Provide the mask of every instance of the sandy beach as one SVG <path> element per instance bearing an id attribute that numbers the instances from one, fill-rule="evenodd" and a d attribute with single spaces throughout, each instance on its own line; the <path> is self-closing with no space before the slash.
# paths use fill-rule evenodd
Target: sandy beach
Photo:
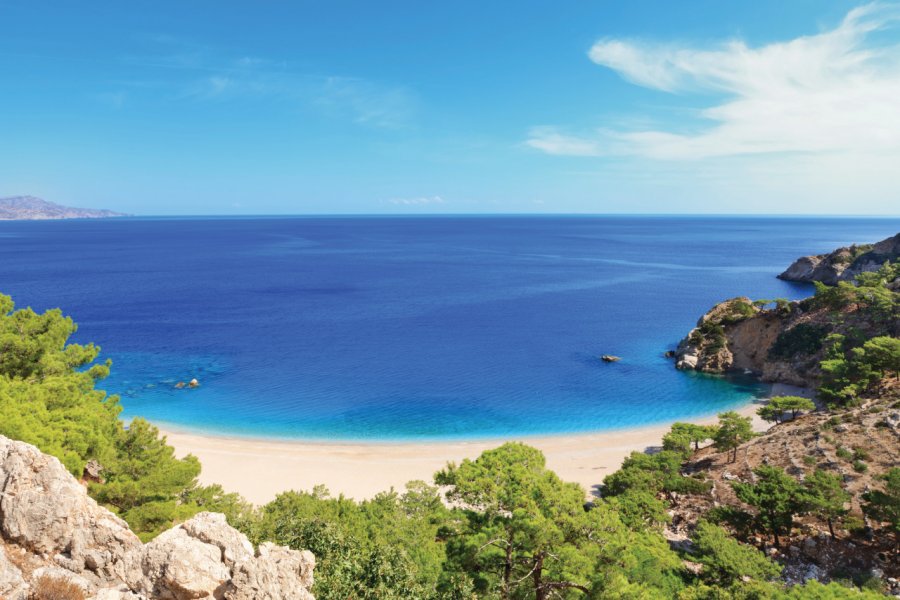
<path id="1" fill-rule="evenodd" d="M 477 457 L 482 452 L 503 443 L 506 439 L 411 443 L 385 443 L 280 441 L 179 432 L 163 428 L 163 432 L 180 457 L 189 453 L 198 457 L 204 466 L 200 479 L 203 484 L 220 483 L 227 491 L 238 492 L 255 504 L 267 503 L 283 490 L 310 490 L 314 485 L 323 484 L 335 495 L 340 494 L 358 499 L 369 498 L 392 487 L 401 491 L 406 482 L 417 479 L 431 481 L 433 474 L 448 462 Z M 548 466 L 566 480 L 577 482 L 590 492 L 601 482 L 604 476 L 616 470 L 629 453 L 658 446 L 670 425 L 663 424 L 625 430 L 584 434 L 517 438 L 542 450 L 547 458 Z M 737 412 L 753 417 L 755 430 L 764 431 L 768 425 L 754 414 L 762 402 L 757 400 L 744 406 Z M 809 395 L 808 391 L 788 386 L 776 385 L 771 395 L 798 394 Z M 715 416 L 690 420 L 699 423 L 714 423 Z"/>

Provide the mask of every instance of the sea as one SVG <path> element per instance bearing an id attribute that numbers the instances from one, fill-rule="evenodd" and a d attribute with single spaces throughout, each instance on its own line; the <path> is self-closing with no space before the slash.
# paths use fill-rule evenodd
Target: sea
<path id="1" fill-rule="evenodd" d="M 202 433 L 288 439 L 382 441 L 505 438 L 612 430 L 699 417 L 738 407 L 769 390 L 747 376 L 721 377 L 678 371 L 665 356 L 713 303 L 736 296 L 799 299 L 812 293 L 812 287 L 775 278 L 798 256 L 828 251 L 845 244 L 877 241 L 900 231 L 899 219 L 627 216 L 511 216 L 355 217 L 140 218 L 0 223 L 0 291 L 39 311 L 59 307 L 79 324 L 73 342 L 96 343 L 113 363 L 112 375 L 99 386 L 120 398 L 125 418 L 140 416 L 167 427 Z M 620 356 L 620 362 L 601 362 L 603 354 Z M 197 388 L 177 384 L 197 379 Z"/>

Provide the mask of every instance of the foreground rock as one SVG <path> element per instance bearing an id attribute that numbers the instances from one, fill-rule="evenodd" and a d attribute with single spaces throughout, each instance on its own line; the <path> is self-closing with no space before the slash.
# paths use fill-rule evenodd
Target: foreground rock
<path id="1" fill-rule="evenodd" d="M 41 453 L 35 447 L 0 436 L 0 598 L 7 600 L 26 600 L 34 587 L 49 579 L 61 579 L 83 590 L 87 598 L 99 600 L 151 599 L 168 600 L 208 599 L 241 600 L 309 600 L 315 559 L 311 554 L 264 543 L 257 551 L 245 536 L 228 525 L 223 514 L 201 513 L 144 545 L 123 521 L 96 503 L 56 458 Z"/>
<path id="2" fill-rule="evenodd" d="M 839 248 L 831 253 L 798 258 L 787 270 L 777 276 L 781 279 L 792 281 L 805 282 L 819 281 L 828 285 L 835 285 L 841 281 L 852 281 L 859 273 L 875 271 L 887 261 L 895 262 L 900 258 L 900 233 L 873 245 L 857 245 Z"/>

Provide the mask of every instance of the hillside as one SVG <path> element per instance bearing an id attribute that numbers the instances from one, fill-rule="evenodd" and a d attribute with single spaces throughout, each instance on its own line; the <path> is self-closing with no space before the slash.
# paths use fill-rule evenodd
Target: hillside
<path id="1" fill-rule="evenodd" d="M 682 472 L 687 476 L 700 478 L 709 484 L 709 491 L 701 494 L 684 494 L 671 504 L 672 532 L 676 537 L 690 532 L 701 518 L 716 520 L 735 529 L 736 534 L 757 546 L 766 548 L 768 554 L 786 566 L 785 577 L 789 580 L 836 577 L 841 573 L 881 572 L 886 580 L 900 576 L 894 537 L 884 530 L 877 529 L 863 511 L 866 492 L 881 487 L 880 477 L 900 463 L 900 412 L 896 393 L 886 392 L 883 398 L 866 401 L 839 414 L 812 413 L 775 425 L 763 434 L 740 446 L 733 461 L 730 453 L 717 450 L 714 445 L 702 448 L 687 459 Z M 828 522 L 810 513 L 795 515 L 792 532 L 783 536 L 780 548 L 774 547 L 765 533 L 748 527 L 754 509 L 737 497 L 733 484 L 758 481 L 755 470 L 762 465 L 779 468 L 792 477 L 804 482 L 816 471 L 837 474 L 848 496 L 848 501 L 833 525 L 835 538 L 831 537 Z"/>
<path id="2" fill-rule="evenodd" d="M 667 538 L 690 549 L 708 521 L 725 527 L 737 539 L 757 547 L 783 567 L 782 577 L 788 584 L 811 579 L 846 582 L 900 595 L 900 556 L 897 542 L 900 495 L 900 339 L 900 267 L 891 261 L 900 245 L 900 235 L 870 246 L 838 249 L 831 254 L 799 260 L 785 273 L 816 283 L 815 295 L 800 301 L 735 298 L 721 302 L 708 311 L 680 344 L 675 354 L 677 368 L 719 374 L 737 371 L 753 373 L 765 381 L 794 384 L 814 390 L 818 403 L 795 397 L 776 398 L 757 413 L 775 424 L 760 436 L 751 435 L 748 422 L 742 432 L 735 414 L 731 424 L 736 432 L 730 440 L 720 430 L 695 432 L 689 441 L 677 426 L 667 437 L 666 447 L 682 452 L 680 475 L 693 483 L 670 495 Z M 695 438 L 715 441 L 697 450 Z M 802 264 L 815 266 L 801 274 Z"/>
<path id="3" fill-rule="evenodd" d="M 87 209 L 68 207 L 64 206 L 31 196 L 15 196 L 13 197 L 0 198 L 0 220 L 40 220 L 90 218 L 105 218 L 127 216 L 122 213 L 104 209 Z"/>

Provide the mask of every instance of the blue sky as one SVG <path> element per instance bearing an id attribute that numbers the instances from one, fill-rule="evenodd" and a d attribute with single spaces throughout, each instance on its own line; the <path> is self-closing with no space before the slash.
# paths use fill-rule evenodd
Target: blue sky
<path id="1" fill-rule="evenodd" d="M 0 195 L 31 194 L 69 205 L 112 208 L 138 214 L 477 213 L 481 212 L 899 214 L 900 205 L 900 6 L 831 0 L 671 1 L 370 2 L 324 1 L 59 2 L 0 0 Z"/>

